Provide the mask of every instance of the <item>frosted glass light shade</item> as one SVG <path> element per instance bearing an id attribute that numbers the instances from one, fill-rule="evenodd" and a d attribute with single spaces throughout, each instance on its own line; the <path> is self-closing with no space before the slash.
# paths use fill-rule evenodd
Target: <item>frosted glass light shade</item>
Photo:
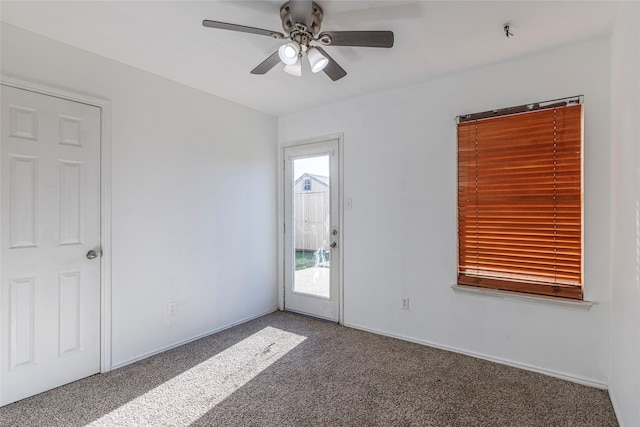
<path id="1" fill-rule="evenodd" d="M 297 61 L 297 62 L 293 64 L 289 64 L 285 65 L 284 70 L 286 72 L 292 75 L 297 76 L 302 76 L 302 64 L 300 60 Z"/>
<path id="2" fill-rule="evenodd" d="M 278 49 L 278 53 L 281 61 L 287 65 L 291 65 L 295 64 L 298 60 L 299 53 L 300 51 L 300 47 L 298 43 L 290 42 L 283 45 Z"/>
<path id="3" fill-rule="evenodd" d="M 328 64 L 329 60 L 319 51 L 315 48 L 310 48 L 307 53 L 307 57 L 311 66 L 312 71 L 315 73 L 322 71 Z"/>

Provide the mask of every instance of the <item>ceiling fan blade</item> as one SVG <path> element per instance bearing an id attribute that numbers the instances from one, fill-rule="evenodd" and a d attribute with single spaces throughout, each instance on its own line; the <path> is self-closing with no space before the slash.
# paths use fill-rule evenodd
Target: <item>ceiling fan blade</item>
<path id="1" fill-rule="evenodd" d="M 323 44 L 329 46 L 346 46 L 369 47 L 391 48 L 394 43 L 394 35 L 392 31 L 330 31 L 326 32 L 323 32 L 318 35 L 318 40 Z"/>
<path id="2" fill-rule="evenodd" d="M 289 5 L 292 19 L 294 23 L 302 23 L 309 26 L 311 22 L 312 6 L 313 0 L 290 0 Z"/>
<path id="3" fill-rule="evenodd" d="M 269 71 L 276 65 L 280 62 L 278 51 L 277 51 L 271 55 L 265 60 L 251 71 L 251 74 L 256 74 L 261 75 L 265 74 Z"/>
<path id="4" fill-rule="evenodd" d="M 322 55 L 326 57 L 329 61 L 328 65 L 322 71 L 329 76 L 331 80 L 336 81 L 346 76 L 347 72 L 323 49 L 317 46 L 315 48 L 322 53 Z"/>
<path id="5" fill-rule="evenodd" d="M 285 37 L 282 33 L 275 31 L 268 30 L 240 25 L 216 21 L 207 20 L 203 20 L 202 24 L 206 27 L 227 30 L 229 30 L 247 33 L 262 35 L 278 39 L 281 39 Z"/>

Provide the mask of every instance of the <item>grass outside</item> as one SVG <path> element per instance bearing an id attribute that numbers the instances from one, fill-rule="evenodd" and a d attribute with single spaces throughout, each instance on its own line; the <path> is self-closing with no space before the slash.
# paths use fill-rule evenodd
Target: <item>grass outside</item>
<path id="1" fill-rule="evenodd" d="M 318 251 L 314 252 L 310 251 L 303 251 L 295 250 L 295 270 L 299 270 L 314 267 L 324 267 L 328 268 L 330 263 L 330 252 Z"/>

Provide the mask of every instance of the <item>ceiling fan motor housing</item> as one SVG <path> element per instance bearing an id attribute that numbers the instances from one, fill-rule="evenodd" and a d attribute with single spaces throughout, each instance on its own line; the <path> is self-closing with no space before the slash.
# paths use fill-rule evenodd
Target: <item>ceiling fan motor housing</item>
<path id="1" fill-rule="evenodd" d="M 312 37 L 316 35 L 320 30 L 321 25 L 323 18 L 323 12 L 321 7 L 315 2 L 312 3 L 311 12 L 310 23 L 308 24 L 301 22 L 293 22 L 290 5 L 290 1 L 286 1 L 280 8 L 280 15 L 283 28 L 287 34 L 290 34 L 300 32 L 300 27 L 295 24 L 300 24 L 305 27 L 306 32 Z"/>

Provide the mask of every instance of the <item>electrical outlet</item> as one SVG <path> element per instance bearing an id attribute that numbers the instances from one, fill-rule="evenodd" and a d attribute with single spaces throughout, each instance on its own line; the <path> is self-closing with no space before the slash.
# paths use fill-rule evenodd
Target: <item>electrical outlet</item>
<path id="1" fill-rule="evenodd" d="M 407 297 L 405 297 L 401 299 L 401 308 L 404 310 L 408 310 L 409 308 L 409 298 Z"/>
<path id="2" fill-rule="evenodd" d="M 177 311 L 177 302 L 170 302 L 168 305 L 168 316 L 172 316 L 176 315 Z"/>

